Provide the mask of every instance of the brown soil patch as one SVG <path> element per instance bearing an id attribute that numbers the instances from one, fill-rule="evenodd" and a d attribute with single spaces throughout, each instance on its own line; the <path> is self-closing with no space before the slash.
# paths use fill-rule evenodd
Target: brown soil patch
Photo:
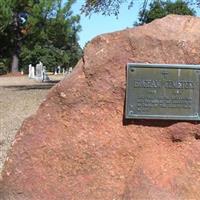
<path id="1" fill-rule="evenodd" d="M 51 87 L 64 76 L 51 76 L 51 80 L 55 80 L 51 83 L 41 83 L 34 80 L 30 80 L 27 76 L 14 76 L 8 75 L 6 76 L 0 76 L 0 172 L 1 172 L 7 153 L 14 138 L 17 131 L 20 127 L 25 118 L 35 113 L 41 103 L 45 98 L 47 93 Z"/>

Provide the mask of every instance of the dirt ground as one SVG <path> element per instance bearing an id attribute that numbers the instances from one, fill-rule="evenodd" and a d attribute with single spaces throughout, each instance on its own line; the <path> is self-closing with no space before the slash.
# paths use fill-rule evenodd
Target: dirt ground
<path id="1" fill-rule="evenodd" d="M 12 77 L 0 77 L 0 175 L 2 170 L 3 164 L 6 158 L 7 153 L 14 138 L 17 131 L 20 127 L 24 119 L 35 113 L 41 103 L 44 99 L 50 88 L 52 87 L 63 78 L 63 75 L 51 76 L 49 77 L 53 81 L 49 83 L 43 83 L 28 79 L 28 76 Z"/>

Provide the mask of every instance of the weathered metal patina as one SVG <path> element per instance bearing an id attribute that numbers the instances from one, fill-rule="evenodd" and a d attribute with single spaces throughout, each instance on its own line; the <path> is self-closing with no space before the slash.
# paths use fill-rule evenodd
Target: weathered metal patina
<path id="1" fill-rule="evenodd" d="M 127 65 L 127 79 L 126 102 L 126 106 L 125 117 L 128 119 L 160 119 L 183 120 L 200 120 L 200 109 L 199 105 L 200 97 L 199 87 L 200 73 L 200 65 L 186 65 L 154 64 L 136 64 L 138 63 L 131 64 L 131 63 Z"/>

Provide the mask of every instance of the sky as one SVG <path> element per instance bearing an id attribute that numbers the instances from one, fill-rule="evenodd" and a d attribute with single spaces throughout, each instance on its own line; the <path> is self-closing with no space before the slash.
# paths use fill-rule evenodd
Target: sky
<path id="1" fill-rule="evenodd" d="M 97 14 L 92 14 L 90 18 L 80 13 L 80 9 L 84 2 L 84 0 L 77 0 L 75 4 L 73 5 L 72 9 L 74 14 L 78 14 L 82 17 L 80 23 L 82 27 L 82 31 L 79 34 L 79 43 L 82 48 L 84 47 L 86 43 L 96 36 L 101 34 L 106 33 L 112 32 L 125 29 L 128 28 L 133 27 L 134 22 L 136 22 L 138 18 L 138 14 L 143 2 L 144 1 L 138 0 L 133 1 L 135 2 L 132 8 L 128 10 L 128 3 L 126 3 L 122 4 L 119 14 L 118 19 L 114 16 L 103 16 L 101 13 Z M 200 9 L 196 9 L 197 13 L 196 13 L 198 17 L 200 14 Z"/>
<path id="2" fill-rule="evenodd" d="M 137 20 L 138 16 L 139 9 L 141 6 L 141 1 L 137 0 L 133 8 L 129 10 L 128 8 L 128 4 L 126 3 L 122 4 L 118 18 L 118 19 L 114 16 L 103 16 L 101 13 L 97 14 L 93 14 L 90 18 L 85 16 L 81 13 L 81 19 L 80 23 L 82 27 L 82 31 L 79 34 L 79 43 L 82 48 L 84 47 L 86 43 L 96 36 L 105 33 L 112 32 L 125 29 L 129 27 L 133 27 L 134 22 Z M 73 5 L 72 9 L 74 14 L 80 14 L 80 9 L 83 4 L 84 0 L 77 0 L 77 2 Z"/>

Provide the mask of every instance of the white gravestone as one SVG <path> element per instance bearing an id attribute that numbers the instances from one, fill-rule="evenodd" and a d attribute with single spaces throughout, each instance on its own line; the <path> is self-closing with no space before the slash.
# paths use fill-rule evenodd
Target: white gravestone
<path id="1" fill-rule="evenodd" d="M 73 70 L 71 66 L 69 69 L 69 74 L 72 73 L 72 69 Z"/>
<path id="2" fill-rule="evenodd" d="M 29 66 L 29 73 L 28 77 L 31 79 L 32 77 L 34 80 L 35 76 L 35 70 L 34 65 L 33 67 L 31 63 Z"/>
<path id="3" fill-rule="evenodd" d="M 62 73 L 61 72 L 61 67 L 59 65 L 57 68 L 58 70 L 58 74 Z"/>
<path id="4" fill-rule="evenodd" d="M 43 77 L 42 81 L 45 82 L 46 82 L 50 81 L 50 77 L 49 79 L 47 72 L 46 74 L 46 68 L 47 67 L 43 66 Z"/>
<path id="5" fill-rule="evenodd" d="M 40 63 L 36 65 L 36 75 L 35 79 L 41 81 L 43 80 L 43 66 L 42 62 L 38 62 Z"/>
<path id="6" fill-rule="evenodd" d="M 65 73 L 65 69 L 63 67 L 62 72 L 64 76 Z"/>
<path id="7" fill-rule="evenodd" d="M 55 67 L 54 75 L 57 75 L 57 67 Z"/>
<path id="8" fill-rule="evenodd" d="M 36 67 L 32 66 L 32 76 L 30 77 L 35 78 L 35 68 Z"/>
<path id="9" fill-rule="evenodd" d="M 29 72 L 28 77 L 31 78 L 32 72 L 32 66 L 33 65 L 29 64 Z"/>

